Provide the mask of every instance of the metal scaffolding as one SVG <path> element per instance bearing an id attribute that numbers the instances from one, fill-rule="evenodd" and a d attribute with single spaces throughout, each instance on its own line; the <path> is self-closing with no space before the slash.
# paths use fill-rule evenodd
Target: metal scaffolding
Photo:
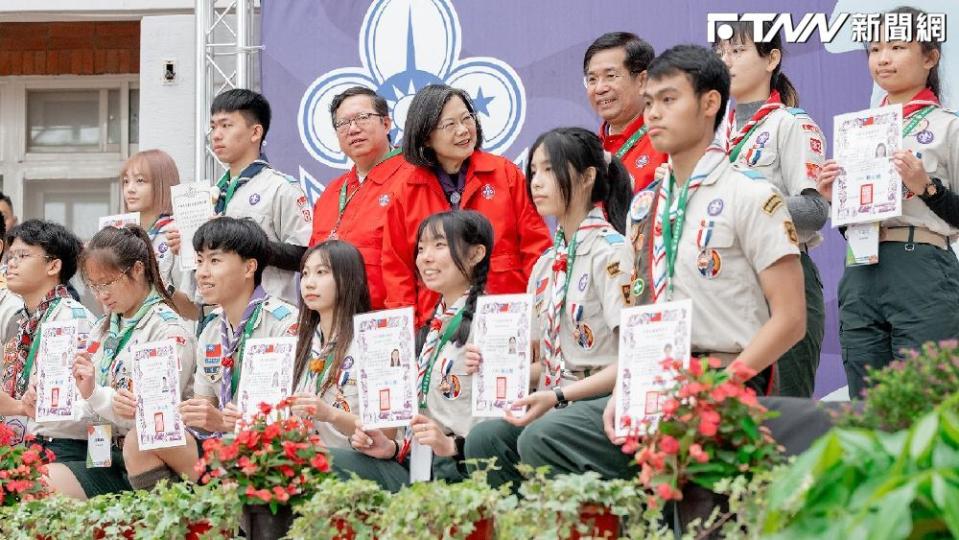
<path id="1" fill-rule="evenodd" d="M 195 180 L 209 183 L 216 181 L 226 168 L 217 160 L 208 141 L 209 125 L 208 111 L 214 97 L 223 91 L 234 88 L 250 88 L 254 86 L 253 69 L 253 54 L 262 48 L 255 40 L 253 27 L 255 0 L 196 0 L 195 16 L 196 20 L 196 96 L 195 129 L 196 142 L 195 153 Z"/>

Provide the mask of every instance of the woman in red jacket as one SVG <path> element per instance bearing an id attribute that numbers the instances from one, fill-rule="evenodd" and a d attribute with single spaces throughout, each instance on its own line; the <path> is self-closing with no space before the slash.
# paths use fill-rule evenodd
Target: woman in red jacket
<path id="1" fill-rule="evenodd" d="M 403 156 L 411 165 L 407 175 L 395 184 L 396 193 L 387 215 L 382 256 L 383 277 L 387 290 L 386 305 L 390 308 L 412 305 L 416 308 L 417 326 L 422 325 L 431 316 L 438 297 L 418 280 L 414 264 L 416 231 L 421 221 L 430 215 L 452 209 L 468 209 L 482 212 L 494 227 L 494 245 L 487 287 L 488 294 L 523 293 L 532 268 L 538 258 L 551 244 L 547 227 L 529 199 L 524 178 L 517 166 L 507 159 L 480 150 L 483 135 L 479 119 L 468 93 L 445 85 L 429 85 L 420 90 L 410 104 L 404 129 Z"/>

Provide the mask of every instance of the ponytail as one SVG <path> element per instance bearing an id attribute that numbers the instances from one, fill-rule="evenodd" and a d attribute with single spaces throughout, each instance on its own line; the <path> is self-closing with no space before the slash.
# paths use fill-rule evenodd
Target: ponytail
<path id="1" fill-rule="evenodd" d="M 620 234 L 625 234 L 627 213 L 632 193 L 630 175 L 622 162 L 616 157 L 612 156 L 604 174 L 600 174 L 602 168 L 599 169 L 594 184 L 592 198 L 594 202 L 602 202 L 609 222 Z"/>
<path id="2" fill-rule="evenodd" d="M 781 61 L 779 66 L 776 68 L 771 79 L 771 87 L 779 92 L 782 103 L 788 107 L 799 107 L 799 97 L 798 92 L 785 74 L 781 72 Z"/>

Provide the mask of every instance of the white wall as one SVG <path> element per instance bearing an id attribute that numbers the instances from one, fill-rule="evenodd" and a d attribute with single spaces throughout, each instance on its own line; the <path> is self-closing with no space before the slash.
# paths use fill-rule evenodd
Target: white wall
<path id="1" fill-rule="evenodd" d="M 193 15 L 166 15 L 162 16 L 143 16 L 141 24 L 140 102 L 139 148 L 143 150 L 158 148 L 170 154 L 177 163 L 182 181 L 194 181 L 195 110 L 195 28 Z M 165 60 L 175 60 L 177 76 L 174 84 L 164 84 L 163 73 Z"/>

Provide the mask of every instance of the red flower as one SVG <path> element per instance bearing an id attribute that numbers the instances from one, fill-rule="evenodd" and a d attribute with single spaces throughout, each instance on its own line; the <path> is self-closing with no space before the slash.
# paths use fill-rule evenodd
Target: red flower
<path id="1" fill-rule="evenodd" d="M 221 362 L 222 367 L 231 368 L 234 366 L 234 362 L 232 357 L 228 356 L 229 357 L 224 357 Z"/>
<path id="2" fill-rule="evenodd" d="M 290 478 L 294 477 L 296 473 L 293 468 L 287 465 L 282 465 L 278 467 L 280 473 L 286 477 Z"/>
<path id="3" fill-rule="evenodd" d="M 664 402 L 663 407 L 663 413 L 667 416 L 671 416 L 675 414 L 679 408 L 680 403 L 677 399 L 670 398 Z"/>
<path id="4" fill-rule="evenodd" d="M 261 402 L 258 406 L 259 411 L 264 415 L 268 415 L 272 412 L 273 408 L 270 404 L 263 402 Z"/>
<path id="5" fill-rule="evenodd" d="M 709 459 L 708 453 L 704 452 L 702 448 L 699 444 L 692 444 L 689 449 L 689 453 L 691 457 L 700 463 L 706 463 Z"/>
<path id="6" fill-rule="evenodd" d="M 256 473 L 260 468 L 254 463 L 246 456 L 241 456 L 237 462 L 237 466 L 239 466 L 243 474 L 249 476 Z"/>
<path id="7" fill-rule="evenodd" d="M 738 382 L 745 382 L 752 378 L 757 374 L 756 370 L 748 366 L 743 362 L 736 360 L 728 367 L 732 375 L 734 380 Z"/>
<path id="8" fill-rule="evenodd" d="M 718 424 L 706 421 L 707 420 L 701 420 L 698 429 L 699 433 L 707 437 L 711 437 L 715 436 L 718 430 Z"/>
<path id="9" fill-rule="evenodd" d="M 659 448 L 665 453 L 669 455 L 675 455 L 679 452 L 680 448 L 679 442 L 672 436 L 666 435 L 660 440 L 659 444 Z"/>
<path id="10" fill-rule="evenodd" d="M 659 484 L 656 488 L 657 495 L 665 501 L 674 500 L 672 499 L 679 500 L 682 498 L 681 493 L 668 484 Z"/>
<path id="11" fill-rule="evenodd" d="M 271 424 L 267 425 L 263 432 L 262 436 L 265 443 L 271 443 L 275 438 L 279 437 L 282 433 L 280 425 L 276 423 Z"/>
<path id="12" fill-rule="evenodd" d="M 273 489 L 273 493 L 277 501 L 282 503 L 288 501 L 290 497 L 289 493 L 281 487 L 275 486 Z"/>
<path id="13" fill-rule="evenodd" d="M 245 495 L 249 498 L 258 498 L 266 502 L 270 502 L 273 497 L 270 491 L 266 489 L 256 490 L 252 485 L 248 485 L 246 489 Z"/>
<path id="14" fill-rule="evenodd" d="M 721 367 L 722 363 L 720 359 L 713 357 L 709 357 L 708 360 L 709 367 L 714 368 L 712 369 L 717 369 Z"/>

